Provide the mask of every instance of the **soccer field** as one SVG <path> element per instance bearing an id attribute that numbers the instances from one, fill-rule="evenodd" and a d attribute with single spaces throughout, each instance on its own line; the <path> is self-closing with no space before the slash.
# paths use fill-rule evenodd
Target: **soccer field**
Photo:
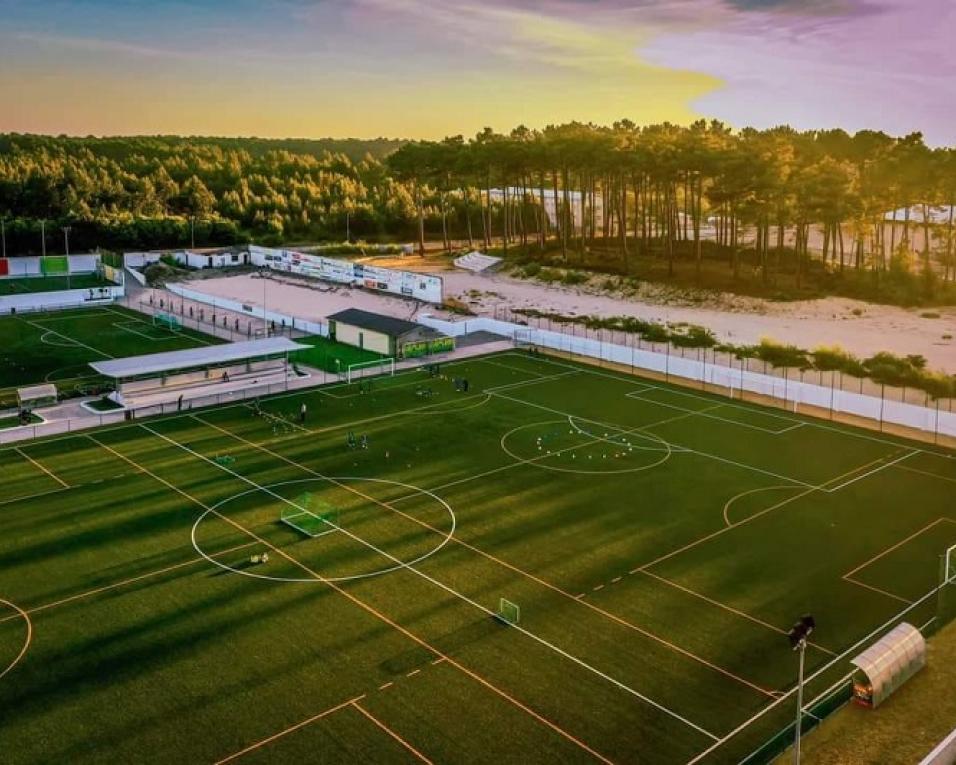
<path id="1" fill-rule="evenodd" d="M 54 381 L 61 386 L 81 384 L 95 376 L 88 364 L 95 361 L 217 344 L 224 341 L 187 329 L 175 331 L 152 325 L 150 317 L 115 305 L 37 313 L 21 313 L 0 318 L 0 406 L 15 405 L 15 386 Z"/>
<path id="2" fill-rule="evenodd" d="M 376 380 L 370 393 L 342 384 L 262 400 L 260 415 L 248 404 L 201 410 L 3 449 L 0 485 L 0 749 L 4 763 L 228 762 L 641 763 L 740 762 L 792 719 L 796 661 L 785 634 L 797 616 L 811 611 L 819 624 L 807 653 L 809 700 L 849 673 L 848 659 L 907 611 L 906 620 L 920 626 L 935 613 L 938 556 L 956 541 L 956 458 L 952 452 L 610 372 L 517 351 L 442 365 L 442 379 L 418 370 Z M 495 618 L 502 597 L 521 608 L 517 624 Z M 296 417 L 306 402 L 306 423 L 277 431 L 273 422 Z M 457 393 L 451 377 L 468 378 L 469 393 Z M 349 448 L 350 433 L 369 447 Z"/>

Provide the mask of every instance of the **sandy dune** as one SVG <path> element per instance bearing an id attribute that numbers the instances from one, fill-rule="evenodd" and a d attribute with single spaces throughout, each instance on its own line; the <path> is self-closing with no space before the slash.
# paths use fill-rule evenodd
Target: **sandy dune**
<path id="1" fill-rule="evenodd" d="M 596 314 L 606 316 L 628 315 L 652 321 L 697 323 L 710 329 L 722 340 L 737 343 L 754 343 L 765 337 L 806 348 L 837 344 L 864 358 L 879 351 L 926 356 L 930 366 L 956 374 L 956 308 L 932 309 L 941 318 L 922 318 L 925 309 L 904 309 L 839 298 L 782 303 L 724 295 L 711 299 L 707 307 L 674 304 L 673 294 L 649 286 L 637 298 L 608 294 L 590 288 L 551 286 L 502 274 L 480 275 L 458 271 L 443 272 L 446 297 L 455 297 L 469 305 L 476 314 L 493 315 L 497 307 L 532 308 L 568 315 Z M 266 285 L 266 307 L 316 321 L 345 308 L 356 307 L 411 319 L 420 311 L 439 315 L 441 311 L 406 300 L 360 290 L 321 284 L 314 288 L 269 279 Z M 211 295 L 261 305 L 263 297 L 263 281 L 249 274 L 191 281 L 187 286 Z"/>

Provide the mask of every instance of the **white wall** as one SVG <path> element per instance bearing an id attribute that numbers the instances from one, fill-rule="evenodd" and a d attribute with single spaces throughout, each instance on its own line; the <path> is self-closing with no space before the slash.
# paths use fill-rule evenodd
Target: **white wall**
<path id="1" fill-rule="evenodd" d="M 7 259 L 9 273 L 7 277 L 41 276 L 42 274 L 39 256 L 29 256 L 25 257 L 11 257 Z M 95 272 L 100 261 L 100 255 L 96 254 L 69 255 L 69 268 L 71 274 Z"/>
<path id="2" fill-rule="evenodd" d="M 31 312 L 105 304 L 122 297 L 124 293 L 124 286 L 115 286 L 101 289 L 93 289 L 95 299 L 90 300 L 90 290 L 86 289 L 67 290 L 55 292 L 43 292 L 0 296 L 0 314 L 9 314 L 13 310 L 20 312 Z"/>
<path id="3" fill-rule="evenodd" d="M 484 331 L 547 348 L 724 387 L 770 396 L 790 404 L 804 404 L 870 419 L 956 437 L 956 414 L 938 410 L 766 375 L 656 352 L 638 349 L 486 318 L 477 318 L 459 322 L 448 322 L 424 314 L 416 320 L 449 336 L 459 336 L 470 332 Z"/>
<path id="4" fill-rule="evenodd" d="M 370 330 L 363 329 L 336 321 L 336 341 L 356 347 L 361 347 L 385 355 L 389 355 L 389 337 L 384 334 Z M 362 337 L 362 344 L 359 338 L 360 333 Z"/>

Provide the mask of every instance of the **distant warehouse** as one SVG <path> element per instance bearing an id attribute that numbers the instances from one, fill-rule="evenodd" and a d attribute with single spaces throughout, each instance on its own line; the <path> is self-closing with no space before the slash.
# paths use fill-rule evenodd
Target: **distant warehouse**
<path id="1" fill-rule="evenodd" d="M 341 311 L 328 317 L 330 338 L 338 342 L 396 358 L 411 358 L 454 350 L 454 339 L 446 336 L 427 326 L 409 321 L 353 308 Z"/>

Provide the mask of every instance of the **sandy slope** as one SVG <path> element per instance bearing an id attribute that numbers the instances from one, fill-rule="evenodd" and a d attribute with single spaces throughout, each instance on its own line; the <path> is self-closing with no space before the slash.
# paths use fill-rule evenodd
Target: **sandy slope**
<path id="1" fill-rule="evenodd" d="M 942 338 L 946 334 L 956 337 L 956 308 L 933 309 L 941 318 L 930 319 L 919 316 L 927 309 L 904 309 L 839 298 L 782 303 L 725 295 L 710 295 L 692 305 L 671 291 L 648 285 L 635 295 L 610 294 L 591 287 L 560 287 L 519 279 L 503 274 L 480 275 L 459 271 L 443 272 L 446 297 L 457 297 L 479 314 L 493 314 L 496 307 L 533 308 L 564 314 L 628 315 L 650 320 L 697 323 L 710 329 L 722 340 L 737 343 L 754 343 L 765 337 L 807 348 L 837 344 L 862 357 L 881 351 L 926 356 L 931 367 L 956 373 L 956 340 Z M 438 312 L 406 300 L 343 287 L 315 289 L 268 280 L 266 301 L 269 308 L 316 320 L 348 307 L 357 307 L 412 319 L 417 311 Z M 213 295 L 261 305 L 263 292 L 261 279 L 246 275 L 191 281 L 187 286 Z"/>

